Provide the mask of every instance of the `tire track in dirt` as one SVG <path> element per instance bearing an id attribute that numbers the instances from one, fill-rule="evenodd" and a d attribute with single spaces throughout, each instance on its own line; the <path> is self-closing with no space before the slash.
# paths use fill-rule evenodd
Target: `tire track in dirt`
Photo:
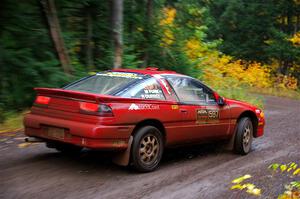
<path id="1" fill-rule="evenodd" d="M 14 136 L 0 134 L 0 198 L 209 198 L 232 198 L 236 196 L 230 189 L 231 180 L 238 176 L 250 173 L 257 177 L 267 175 L 267 166 L 274 162 L 283 162 L 296 161 L 300 164 L 300 101 L 267 96 L 265 113 L 267 124 L 263 138 L 255 139 L 253 145 L 254 151 L 246 156 L 239 156 L 227 151 L 222 151 L 219 144 L 203 145 L 192 147 L 168 150 L 164 156 L 161 167 L 155 172 L 143 174 L 136 173 L 130 170 L 112 164 L 109 156 L 104 152 L 97 152 L 85 151 L 78 157 L 65 156 L 47 148 L 42 144 L 33 145 L 23 148 L 18 147 L 22 141 L 20 137 L 25 136 L 17 132 Z M 280 191 L 275 189 L 274 194 Z M 4 141 L 13 141 L 8 143 Z"/>

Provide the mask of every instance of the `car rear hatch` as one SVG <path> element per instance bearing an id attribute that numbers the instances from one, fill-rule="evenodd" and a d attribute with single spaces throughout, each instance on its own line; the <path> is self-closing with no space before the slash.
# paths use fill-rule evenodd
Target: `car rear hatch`
<path id="1" fill-rule="evenodd" d="M 85 121 L 89 123 L 96 123 L 99 121 L 99 117 L 104 117 L 109 118 L 113 117 L 112 109 L 105 102 L 109 101 L 110 97 L 114 96 L 107 96 L 75 91 L 61 89 L 41 88 L 34 88 L 37 92 L 37 96 L 32 109 L 32 113 L 47 116 L 77 121 Z"/>

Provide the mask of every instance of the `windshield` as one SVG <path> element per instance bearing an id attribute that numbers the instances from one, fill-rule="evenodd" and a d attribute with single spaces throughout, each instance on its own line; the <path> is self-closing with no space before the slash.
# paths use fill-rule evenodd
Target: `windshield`
<path id="1" fill-rule="evenodd" d="M 65 90 L 72 90 L 76 91 L 93 93 L 97 94 L 101 94 L 112 95 L 117 92 L 127 87 L 132 84 L 136 84 L 136 83 L 145 79 L 149 78 L 149 76 L 135 73 L 123 72 L 112 72 L 108 71 L 108 72 L 97 73 L 96 75 L 89 77 L 64 87 Z"/>

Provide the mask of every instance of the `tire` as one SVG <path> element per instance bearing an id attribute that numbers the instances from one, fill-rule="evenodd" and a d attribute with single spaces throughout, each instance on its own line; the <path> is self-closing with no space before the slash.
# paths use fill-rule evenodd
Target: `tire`
<path id="1" fill-rule="evenodd" d="M 251 148 L 253 137 L 253 125 L 251 119 L 247 117 L 244 117 L 239 120 L 236 132 L 235 139 L 234 147 L 234 151 L 239 154 L 244 155 L 248 154 L 251 150 Z"/>
<path id="2" fill-rule="evenodd" d="M 164 144 L 163 143 L 162 135 L 160 131 L 156 128 L 152 126 L 144 126 L 137 131 L 134 136 L 133 141 L 131 152 L 131 163 L 132 165 L 137 171 L 142 172 L 149 172 L 154 170 L 158 167 L 162 157 Z"/>
<path id="3" fill-rule="evenodd" d="M 81 152 L 82 148 L 82 147 L 70 144 L 63 143 L 59 143 L 47 142 L 46 145 L 48 148 L 54 148 L 58 151 L 66 154 L 79 154 Z"/>

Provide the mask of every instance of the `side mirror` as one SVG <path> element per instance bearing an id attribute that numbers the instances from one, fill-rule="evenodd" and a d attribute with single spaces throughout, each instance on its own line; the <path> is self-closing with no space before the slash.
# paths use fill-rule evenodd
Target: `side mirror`
<path id="1" fill-rule="evenodd" d="M 218 101 L 217 99 L 217 104 L 220 106 L 224 106 L 225 105 L 225 101 L 223 97 L 219 97 Z"/>
<path id="2" fill-rule="evenodd" d="M 219 106 L 224 106 L 225 105 L 225 101 L 223 97 L 219 96 L 219 94 L 215 92 L 214 93 L 214 94 L 216 101 Z"/>

